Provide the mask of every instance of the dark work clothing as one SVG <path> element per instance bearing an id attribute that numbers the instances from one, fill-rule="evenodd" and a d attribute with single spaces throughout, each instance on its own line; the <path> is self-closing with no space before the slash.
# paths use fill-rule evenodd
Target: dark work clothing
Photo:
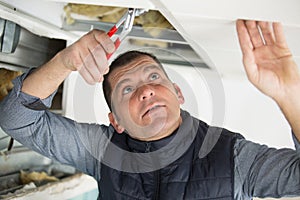
<path id="1" fill-rule="evenodd" d="M 200 159 L 199 154 L 200 148 L 205 137 L 209 127 L 204 123 L 199 120 L 199 127 L 196 135 L 189 148 L 179 159 L 165 167 L 152 172 L 144 173 L 131 173 L 119 171 L 111 168 L 103 164 L 101 168 L 102 178 L 99 183 L 100 199 L 138 199 L 142 200 L 163 199 L 218 199 L 223 200 L 228 199 L 234 199 L 234 168 L 233 149 L 237 137 L 242 138 L 240 135 L 232 133 L 223 129 L 218 141 L 208 155 Z M 167 145 L 174 137 L 175 133 L 168 137 L 157 141 L 149 142 L 144 142 L 132 139 L 126 134 L 119 134 L 115 133 L 112 137 L 112 143 L 125 149 L 123 150 L 141 153 L 146 153 L 155 151 Z M 154 155 L 151 162 L 157 162 L 158 160 Z M 110 157 L 118 158 L 118 155 L 110 155 Z"/>

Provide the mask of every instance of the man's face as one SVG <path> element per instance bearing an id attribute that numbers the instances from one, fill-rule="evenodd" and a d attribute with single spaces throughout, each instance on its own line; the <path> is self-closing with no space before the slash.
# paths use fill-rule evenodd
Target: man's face
<path id="1" fill-rule="evenodd" d="M 112 113 L 109 114 L 110 121 L 117 131 L 120 133 L 126 130 L 129 135 L 140 140 L 154 140 L 162 138 L 172 133 L 179 125 L 181 121 L 180 112 L 180 104 L 184 102 L 180 89 L 169 80 L 160 67 L 151 57 L 145 56 L 141 56 L 130 63 L 111 72 L 109 79 L 112 89 L 111 101 L 112 105 Z"/>

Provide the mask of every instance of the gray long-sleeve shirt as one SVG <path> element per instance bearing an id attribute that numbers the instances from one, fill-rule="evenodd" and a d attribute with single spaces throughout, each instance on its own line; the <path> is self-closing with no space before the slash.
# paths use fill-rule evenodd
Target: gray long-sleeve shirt
<path id="1" fill-rule="evenodd" d="M 72 165 L 83 172 L 93 176 L 98 181 L 101 177 L 95 164 L 95 157 L 101 157 L 101 149 L 104 149 L 108 138 L 114 130 L 112 126 L 108 126 L 95 124 L 79 123 L 59 115 L 50 112 L 45 108 L 50 107 L 54 94 L 43 100 L 34 97 L 21 92 L 21 87 L 26 73 L 14 81 L 14 88 L 9 95 L 0 105 L 0 125 L 2 129 L 21 143 L 46 156 L 66 164 Z M 293 196 L 300 195 L 300 146 L 297 140 L 294 138 L 296 150 L 288 149 L 279 149 L 269 148 L 265 145 L 258 144 L 242 139 L 237 140 L 234 147 L 234 189 L 235 199 L 250 199 L 253 197 L 272 197 Z M 96 152 L 100 155 L 92 156 Z M 93 153 L 91 149 L 97 149 Z"/>

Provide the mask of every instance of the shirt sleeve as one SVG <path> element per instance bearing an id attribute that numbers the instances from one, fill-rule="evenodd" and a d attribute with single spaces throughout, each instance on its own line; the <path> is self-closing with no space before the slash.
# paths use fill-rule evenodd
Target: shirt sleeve
<path id="1" fill-rule="evenodd" d="M 299 143 L 296 139 L 295 141 L 296 150 L 285 148 L 280 149 L 270 148 L 265 145 L 262 145 L 242 139 L 238 139 L 236 142 L 234 151 L 235 173 L 234 171 L 235 179 L 235 199 L 252 199 L 252 197 L 258 197 L 260 198 L 271 197 L 275 198 L 286 197 L 300 196 L 300 164 Z"/>
<path id="2" fill-rule="evenodd" d="M 93 176 L 97 176 L 95 168 L 102 155 L 101 152 L 101 146 L 103 150 L 108 142 L 109 133 L 113 129 L 103 125 L 82 123 L 78 123 L 72 120 L 53 113 L 47 110 L 51 105 L 52 99 L 55 94 L 51 94 L 48 98 L 42 99 L 26 94 L 21 91 L 22 83 L 28 73 L 26 73 L 14 80 L 14 88 L 4 100 L 0 104 L 0 111 L 1 115 L 0 120 L 0 126 L 6 133 L 24 145 L 52 159 L 54 159 L 62 163 L 71 165 L 83 172 Z M 98 147 L 98 151 L 95 150 L 96 146 Z"/>

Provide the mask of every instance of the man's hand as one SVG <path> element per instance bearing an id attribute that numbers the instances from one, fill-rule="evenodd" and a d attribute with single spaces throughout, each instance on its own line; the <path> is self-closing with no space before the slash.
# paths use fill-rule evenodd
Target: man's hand
<path id="1" fill-rule="evenodd" d="M 272 27 L 268 22 L 263 22 L 238 20 L 236 23 L 239 40 L 243 56 L 243 63 L 249 80 L 261 91 L 275 100 L 283 112 L 293 129 L 298 139 L 300 139 L 300 74 L 297 66 L 292 57 L 292 55 L 287 45 L 283 31 L 282 25 L 279 23 L 272 23 Z"/>
<path id="2" fill-rule="evenodd" d="M 94 84 L 103 80 L 103 75 L 108 72 L 108 63 L 106 55 L 114 52 L 115 46 L 113 42 L 105 32 L 98 30 L 93 30 L 82 37 L 76 42 L 58 53 L 47 63 L 38 68 L 23 81 L 22 92 L 35 96 L 42 99 L 46 98 L 51 95 L 72 71 L 79 71 L 88 84 Z"/>
<path id="3" fill-rule="evenodd" d="M 278 101 L 282 99 L 289 88 L 295 85 L 300 85 L 300 76 L 298 68 L 293 59 L 286 42 L 281 24 L 277 23 L 273 23 L 273 30 L 268 22 L 247 21 L 239 20 L 237 22 L 237 29 L 239 40 L 243 55 L 243 61 L 246 72 L 249 79 L 255 86 L 265 94 Z"/>
<path id="4" fill-rule="evenodd" d="M 108 63 L 107 59 L 106 54 L 110 54 L 114 52 L 115 46 L 113 42 L 105 32 L 98 30 L 93 30 L 88 33 L 80 39 L 78 41 L 62 51 L 60 57 L 61 61 L 66 68 L 74 71 L 78 71 L 86 81 L 87 83 L 92 84 L 103 81 L 103 75 L 107 73 L 109 69 L 108 68 Z"/>

